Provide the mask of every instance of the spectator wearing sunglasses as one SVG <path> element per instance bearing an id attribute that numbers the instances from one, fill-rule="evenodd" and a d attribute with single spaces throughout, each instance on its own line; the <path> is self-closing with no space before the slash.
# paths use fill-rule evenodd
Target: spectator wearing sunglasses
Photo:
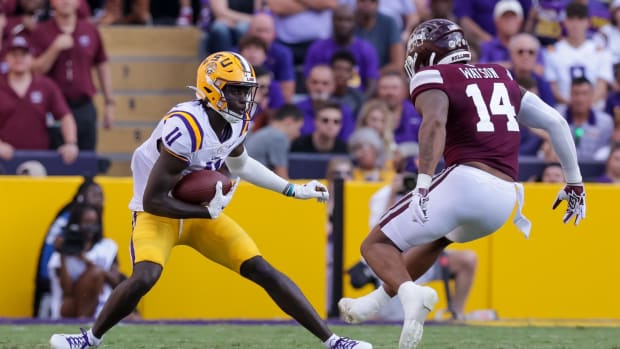
<path id="1" fill-rule="evenodd" d="M 502 0 L 497 3 L 494 8 L 494 21 L 496 29 L 496 33 L 493 39 L 481 45 L 481 55 L 479 61 L 481 63 L 495 63 L 500 64 L 507 68 L 510 68 L 510 60 L 509 43 L 512 38 L 520 32 L 523 22 L 523 10 L 521 4 L 515 0 Z M 543 74 L 543 57 L 539 50 L 535 50 L 536 62 L 534 69 L 538 74 Z"/>
<path id="2" fill-rule="evenodd" d="M 509 40 L 508 49 L 512 74 L 516 81 L 533 79 L 536 84 L 539 97 L 546 103 L 550 105 L 555 105 L 556 101 L 551 90 L 550 84 L 546 81 L 542 75 L 536 72 L 537 62 L 537 58 L 540 54 L 540 45 L 538 41 L 533 35 L 525 33 L 520 33 L 515 35 Z"/>
<path id="3" fill-rule="evenodd" d="M 312 133 L 298 137 L 291 145 L 291 152 L 321 153 L 347 154 L 347 144 L 337 137 L 342 127 L 342 123 L 343 117 L 340 105 L 332 102 L 324 102 L 319 104 L 316 110 L 314 121 L 314 129 Z"/>

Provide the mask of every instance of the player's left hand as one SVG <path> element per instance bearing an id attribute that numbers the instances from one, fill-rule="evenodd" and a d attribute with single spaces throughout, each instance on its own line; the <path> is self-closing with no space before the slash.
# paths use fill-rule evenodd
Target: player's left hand
<path id="1" fill-rule="evenodd" d="M 582 183 L 577 184 L 568 184 L 561 190 L 560 190 L 552 207 L 554 210 L 562 201 L 566 200 L 568 204 L 565 215 L 562 222 L 567 223 L 574 215 L 575 219 L 574 224 L 578 225 L 580 221 L 586 217 L 585 189 Z"/>
<path id="2" fill-rule="evenodd" d="M 307 199 L 316 198 L 318 202 L 324 202 L 328 201 L 329 197 L 329 193 L 327 187 L 322 184 L 316 180 L 313 180 L 305 184 L 301 185 L 294 184 L 294 192 L 293 197 L 300 199 Z"/>
<path id="3" fill-rule="evenodd" d="M 206 206 L 210 216 L 213 219 L 217 218 L 223 210 L 229 203 L 232 199 L 233 196 L 240 181 L 241 180 L 237 177 L 233 182 L 231 189 L 225 194 L 223 194 L 223 185 L 221 181 L 218 181 L 216 185 L 216 193 L 207 206 Z"/>

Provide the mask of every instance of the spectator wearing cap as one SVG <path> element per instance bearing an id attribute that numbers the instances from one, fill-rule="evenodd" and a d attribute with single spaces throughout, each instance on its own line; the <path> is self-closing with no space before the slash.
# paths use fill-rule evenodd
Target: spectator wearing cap
<path id="1" fill-rule="evenodd" d="M 358 37 L 354 34 L 355 26 L 353 9 L 346 5 L 341 5 L 334 10 L 332 15 L 333 35 L 329 38 L 316 40 L 309 48 L 305 57 L 304 70 L 304 75 L 307 76 L 312 68 L 319 64 L 329 64 L 333 55 L 338 51 L 343 50 L 349 51 L 354 55 L 356 63 L 354 67 L 354 75 L 349 82 L 350 86 L 365 91 L 374 89 L 379 73 L 379 69 L 377 53 L 373 45 L 367 41 Z"/>
<path id="2" fill-rule="evenodd" d="M 293 60 L 293 54 L 290 48 L 276 41 L 276 35 L 274 19 L 272 15 L 265 13 L 257 13 L 252 17 L 248 31 L 245 35 L 255 36 L 263 40 L 267 45 L 267 57 L 264 63 L 265 67 L 273 73 L 274 80 L 278 82 L 286 103 L 291 103 L 295 92 L 295 68 Z"/>
<path id="3" fill-rule="evenodd" d="M 559 40 L 567 33 L 562 23 L 565 16 L 565 7 L 574 0 L 540 0 L 535 1 L 527 17 L 525 28 L 527 32 L 531 33 L 537 37 L 543 46 L 555 44 Z M 608 23 L 610 17 L 608 8 L 600 0 L 578 0 L 575 1 L 587 6 L 590 18 L 590 24 L 587 32 L 588 38 L 594 38 L 600 29 Z"/>
<path id="4" fill-rule="evenodd" d="M 479 63 L 495 63 L 500 64 L 507 68 L 510 68 L 510 56 L 508 47 L 510 39 L 520 32 L 523 22 L 523 11 L 520 3 L 515 0 L 502 0 L 495 5 L 494 12 L 494 18 L 496 29 L 496 34 L 493 39 L 481 45 L 481 55 L 479 59 Z M 542 74 L 544 70 L 542 53 L 537 49 L 537 64 L 534 69 L 537 73 Z"/>
<path id="5" fill-rule="evenodd" d="M 12 159 L 14 150 L 46 150 L 50 148 L 50 140 L 47 128 L 47 114 L 50 113 L 54 119 L 59 121 L 64 143 L 57 149 L 64 163 L 73 163 L 77 157 L 79 151 L 76 145 L 76 125 L 69 109 L 60 91 L 53 81 L 46 77 L 33 74 L 31 70 L 33 58 L 27 40 L 23 37 L 18 36 L 10 40 L 6 57 L 9 69 L 8 75 L 0 76 L 0 158 L 7 160 Z"/>
<path id="6" fill-rule="evenodd" d="M 608 50 L 593 40 L 587 38 L 587 30 L 589 25 L 588 12 L 588 7 L 580 3 L 572 2 L 566 6 L 566 16 L 564 23 L 567 36 L 549 48 L 545 60 L 545 77 L 550 83 L 556 101 L 560 104 L 567 104 L 569 100 L 572 80 L 578 78 L 585 78 L 594 85 L 594 104 L 598 107 L 603 105 L 607 95 L 607 84 L 614 82 L 612 69 L 611 56 Z"/>
<path id="7" fill-rule="evenodd" d="M 48 16 L 47 11 L 46 1 L 42 0 L 18 0 L 20 1 L 15 1 L 10 11 L 6 13 L 6 20 L 4 28 L 4 33 L 3 37 L 5 40 L 13 36 L 22 36 L 29 39 L 32 32 L 40 22 L 47 20 Z M 2 33 L 2 25 L 0 22 L 0 33 Z"/>
<path id="8" fill-rule="evenodd" d="M 111 128 L 114 117 L 114 101 L 112 93 L 111 73 L 106 54 L 100 34 L 96 26 L 88 20 L 77 18 L 77 0 L 51 0 L 51 5 L 55 13 L 51 20 L 40 24 L 32 35 L 32 43 L 36 59 L 34 65 L 35 71 L 45 74 L 54 80 L 63 92 L 75 118 L 78 132 L 78 145 L 81 150 L 95 150 L 97 142 L 97 113 L 93 101 L 93 97 L 96 91 L 92 76 L 92 69 L 96 68 L 101 89 L 105 102 L 105 108 L 103 118 L 103 128 Z"/>
<path id="9" fill-rule="evenodd" d="M 494 13 L 496 4 L 502 0 L 470 0 L 468 1 L 454 1 L 454 13 L 467 35 L 477 42 L 482 43 L 490 40 L 496 35 L 496 31 L 494 19 Z M 531 6 L 531 0 L 519 0 L 522 13 L 528 13 Z"/>

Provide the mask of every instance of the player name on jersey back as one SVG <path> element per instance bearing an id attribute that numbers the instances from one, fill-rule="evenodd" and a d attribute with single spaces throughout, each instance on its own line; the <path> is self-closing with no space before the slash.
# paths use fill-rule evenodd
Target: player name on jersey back
<path id="1" fill-rule="evenodd" d="M 500 78 L 498 74 L 493 67 L 460 67 L 459 70 L 465 78 L 470 79 L 498 79 Z"/>

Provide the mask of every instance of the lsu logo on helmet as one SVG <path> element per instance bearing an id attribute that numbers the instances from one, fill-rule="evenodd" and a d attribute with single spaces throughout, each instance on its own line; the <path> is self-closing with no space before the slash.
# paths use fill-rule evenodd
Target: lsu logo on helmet
<path id="1" fill-rule="evenodd" d="M 256 76 L 252 65 L 240 54 L 232 52 L 223 51 L 214 53 L 205 58 L 197 70 L 197 79 L 195 89 L 197 98 L 206 102 L 208 106 L 217 112 L 231 124 L 242 120 L 250 120 L 255 109 L 254 99 L 257 86 Z M 243 95 L 240 100 L 237 93 L 231 93 L 236 89 L 242 91 Z"/>

